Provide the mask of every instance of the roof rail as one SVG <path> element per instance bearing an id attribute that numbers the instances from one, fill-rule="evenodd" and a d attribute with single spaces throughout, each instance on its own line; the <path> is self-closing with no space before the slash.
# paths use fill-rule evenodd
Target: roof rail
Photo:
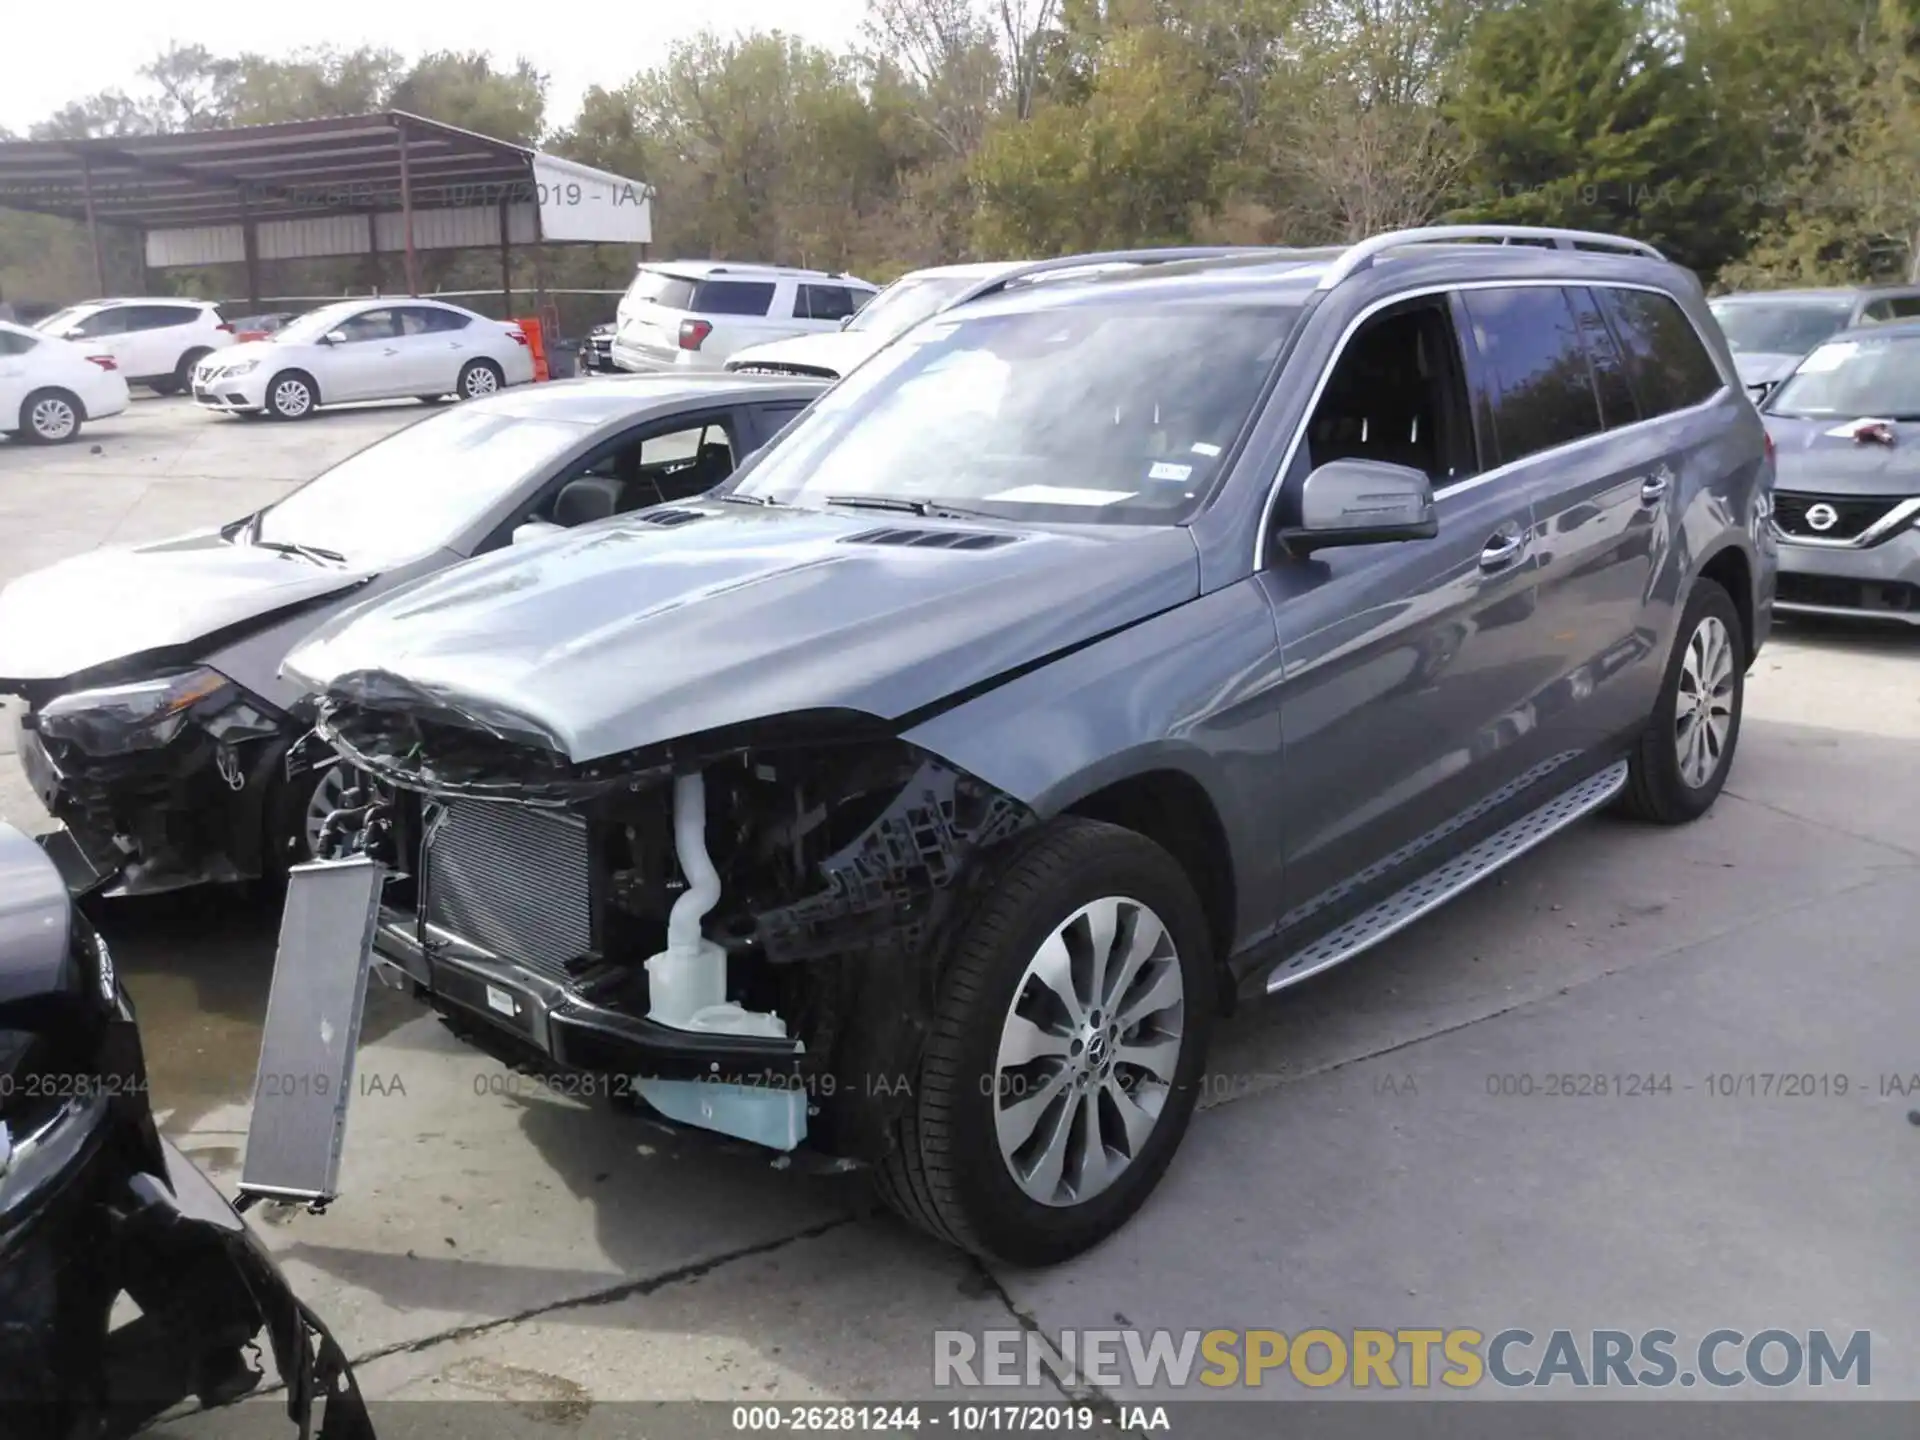
<path id="1" fill-rule="evenodd" d="M 994 290 L 1008 288 L 1017 283 L 1039 278 L 1049 274 L 1127 265 L 1147 265 L 1283 253 L 1274 247 L 1256 246 L 1188 246 L 1132 249 L 1074 254 L 1030 262 L 982 282 L 972 296 Z"/>
<path id="2" fill-rule="evenodd" d="M 1664 261 L 1666 257 L 1655 247 L 1645 242 L 1613 234 L 1561 228 L 1502 225 L 1460 224 L 1394 231 L 1371 236 L 1347 248 L 1316 284 L 1316 290 L 1325 291 L 1372 265 L 1378 257 L 1391 250 L 1418 244 L 1492 240 L 1505 244 L 1520 242 L 1548 242 L 1556 249 L 1602 248 Z"/>

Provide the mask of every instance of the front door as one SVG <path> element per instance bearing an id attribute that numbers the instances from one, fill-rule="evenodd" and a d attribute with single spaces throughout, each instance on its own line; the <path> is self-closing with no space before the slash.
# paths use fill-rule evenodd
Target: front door
<path id="1" fill-rule="evenodd" d="M 322 400 L 328 402 L 390 397 L 409 393 L 402 354 L 403 332 L 396 308 L 384 307 L 358 313 L 342 323 L 335 332 L 342 338 L 332 346 L 321 382 Z"/>
<path id="2" fill-rule="evenodd" d="M 1450 296 L 1405 301 L 1368 321 L 1345 347 L 1309 423 L 1296 478 L 1334 458 L 1370 458 L 1423 468 L 1434 482 L 1440 533 L 1432 540 L 1328 550 L 1273 566 L 1261 578 L 1274 607 L 1282 648 L 1282 759 L 1277 807 L 1284 835 L 1278 923 L 1289 948 L 1295 948 L 1438 865 L 1555 766 L 1536 725 L 1535 698 L 1551 667 L 1551 643 L 1539 606 L 1533 511 L 1527 486 L 1505 470 L 1487 468 L 1493 439 L 1472 398 L 1485 388 L 1472 350 L 1461 343 L 1462 314 Z"/>

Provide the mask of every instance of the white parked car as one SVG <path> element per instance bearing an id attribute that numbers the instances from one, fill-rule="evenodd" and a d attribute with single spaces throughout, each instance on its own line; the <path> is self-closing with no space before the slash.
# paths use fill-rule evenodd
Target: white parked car
<path id="1" fill-rule="evenodd" d="M 128 386 L 111 355 L 94 353 L 68 341 L 13 323 L 0 321 L 0 433 L 40 443 L 58 443 L 76 438 L 84 423 L 123 412 L 129 403 Z"/>
<path id="2" fill-rule="evenodd" d="M 224 320 L 215 302 L 189 299 L 132 298 L 92 301 L 66 308 L 38 322 L 36 330 L 83 345 L 88 354 L 111 356 L 128 384 L 142 384 L 163 395 L 185 391 L 194 368 L 209 355 L 234 344 L 233 327 Z"/>
<path id="3" fill-rule="evenodd" d="M 1144 265 L 1212 260 L 1262 252 L 1241 247 L 1173 247 L 1078 254 L 1035 261 L 998 261 L 954 264 L 913 271 L 890 284 L 835 333 L 802 335 L 737 350 L 723 367 L 728 371 L 823 379 L 839 379 L 929 316 L 1021 285 L 1072 282 Z"/>
<path id="4" fill-rule="evenodd" d="M 434 402 L 450 394 L 469 399 L 533 380 L 534 365 L 527 337 L 518 325 L 500 322 L 445 302 L 410 298 L 337 302 L 299 317 L 264 339 L 243 343 L 202 363 L 192 375 L 193 398 L 205 408 L 239 414 L 264 414 L 281 419 L 305 418 L 319 406 L 343 402 L 412 397 Z"/>
<path id="5" fill-rule="evenodd" d="M 877 293 L 875 286 L 851 276 L 806 269 L 707 261 L 643 263 L 618 306 L 610 353 L 614 366 L 627 372 L 720 370 L 738 350 L 790 336 L 836 331 Z"/>

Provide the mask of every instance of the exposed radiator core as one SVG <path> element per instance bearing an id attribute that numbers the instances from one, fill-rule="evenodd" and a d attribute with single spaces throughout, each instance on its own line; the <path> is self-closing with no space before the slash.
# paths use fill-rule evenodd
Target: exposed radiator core
<path id="1" fill-rule="evenodd" d="M 567 963 L 590 949 L 591 933 L 588 844 L 585 823 L 576 817 L 512 803 L 461 800 L 447 805 L 439 825 L 431 830 L 426 859 L 428 921 L 498 956 L 565 979 Z"/>

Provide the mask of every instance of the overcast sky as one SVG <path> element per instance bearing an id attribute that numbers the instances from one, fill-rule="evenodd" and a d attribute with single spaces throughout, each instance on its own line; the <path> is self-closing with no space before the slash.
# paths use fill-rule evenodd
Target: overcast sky
<path id="1" fill-rule="evenodd" d="M 361 43 L 384 45 L 410 57 L 433 49 L 486 50 L 505 66 L 522 54 L 549 76 L 549 123 L 566 124 L 589 85 L 616 86 L 665 56 L 672 42 L 709 27 L 719 32 L 778 28 L 836 47 L 855 38 L 865 0 L 564 0 L 527 5 L 501 0 L 467 8 L 419 0 L 326 0 L 317 5 L 269 4 L 188 5 L 167 0 L 98 0 L 82 9 L 83 24 L 76 28 L 74 12 L 49 0 L 14 0 L 7 8 L 5 81 L 0 86 L 0 125 L 21 134 L 65 103 L 101 89 L 137 87 L 137 68 L 174 42 L 203 44 L 217 53 L 258 52 L 276 56 L 318 44 L 350 49 Z"/>

